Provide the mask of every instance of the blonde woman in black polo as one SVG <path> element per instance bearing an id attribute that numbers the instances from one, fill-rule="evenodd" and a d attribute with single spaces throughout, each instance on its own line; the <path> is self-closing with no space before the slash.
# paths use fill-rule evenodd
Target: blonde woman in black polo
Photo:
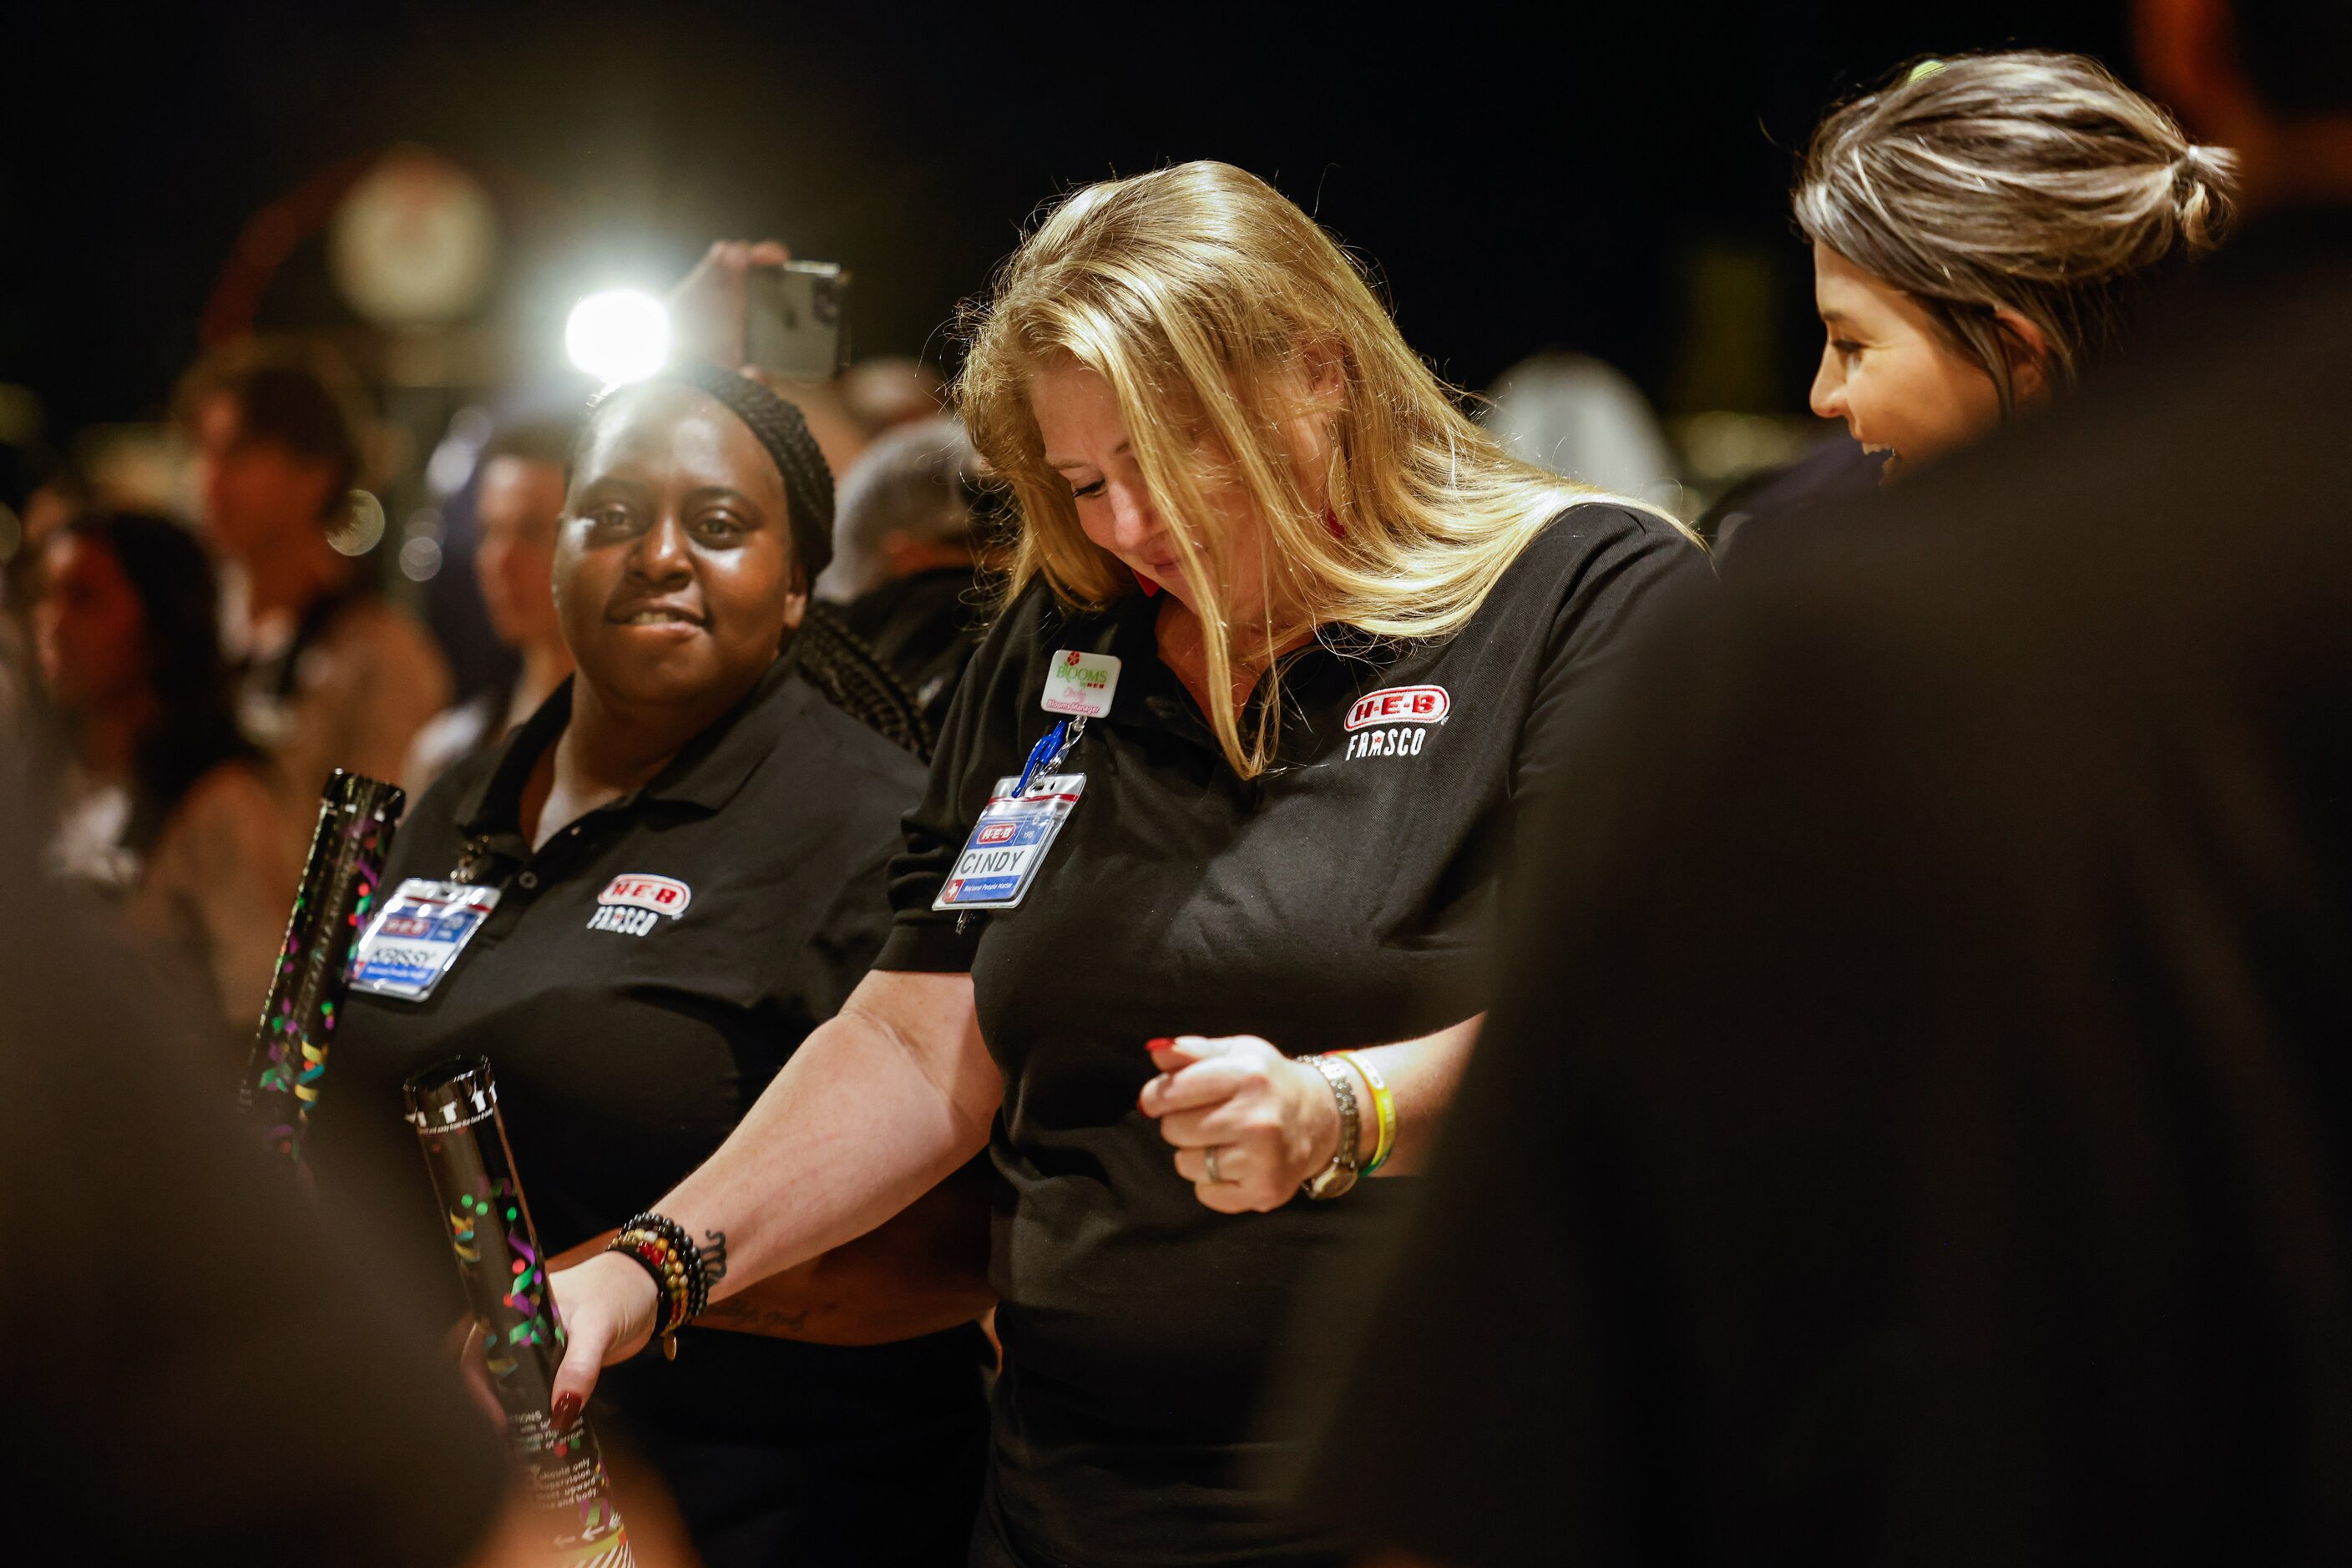
<path id="1" fill-rule="evenodd" d="M 1239 169 L 1199 163 L 1077 192 L 1023 244 L 976 326 L 960 399 L 979 450 L 1011 484 L 1021 519 L 1011 598 L 965 677 L 892 878 L 898 921 L 877 965 L 835 1021 L 814 1034 L 722 1151 L 654 1206 L 688 1233 L 725 1232 L 730 1266 L 716 1297 L 882 1223 L 983 1146 L 1000 1176 L 992 1268 L 1005 1360 L 996 1395 L 991 1486 L 971 1561 L 993 1564 L 1328 1563 L 1334 1549 L 1282 1518 L 1253 1487 L 1255 1404 L 1297 1279 L 1322 1256 L 1361 1246 L 1399 1207 L 1395 1182 L 1423 1161 L 1479 1024 L 1497 872 L 1523 799 L 1575 756 L 1571 735 L 1589 690 L 1646 606 L 1706 567 L 1676 526 L 1509 459 L 1456 409 L 1339 247 L 1288 200 Z M 572 1345 L 561 1386 L 573 1393 L 692 1307 L 617 1256 L 557 1277 Z"/>

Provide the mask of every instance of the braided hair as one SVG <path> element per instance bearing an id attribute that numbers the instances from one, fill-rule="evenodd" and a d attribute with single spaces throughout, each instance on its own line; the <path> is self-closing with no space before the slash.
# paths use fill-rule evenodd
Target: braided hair
<path id="1" fill-rule="evenodd" d="M 813 599 L 787 652 L 802 674 L 834 703 L 921 760 L 929 761 L 934 739 L 921 706 L 866 642 L 851 631 L 835 606 Z"/>
<path id="2" fill-rule="evenodd" d="M 712 397 L 738 417 L 771 458 L 784 483 L 790 534 L 803 588 L 814 582 L 832 560 L 835 492 L 830 469 L 799 408 L 756 380 L 715 366 L 686 363 L 660 372 L 650 381 L 688 385 Z M 853 633 L 831 607 L 813 600 L 785 651 L 799 672 L 835 705 L 920 759 L 928 761 L 933 739 L 920 705 L 866 644 Z M 599 411 L 621 388 L 612 386 L 590 402 L 583 434 Z"/>

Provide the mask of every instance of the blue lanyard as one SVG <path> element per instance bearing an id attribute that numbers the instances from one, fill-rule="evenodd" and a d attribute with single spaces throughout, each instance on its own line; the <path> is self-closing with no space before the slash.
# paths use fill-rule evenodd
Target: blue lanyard
<path id="1" fill-rule="evenodd" d="M 1079 718 L 1075 730 L 1069 719 L 1061 721 L 1033 747 L 1013 793 L 1015 799 L 1024 795 L 1035 777 L 1055 766 L 1083 731 L 1086 720 Z"/>

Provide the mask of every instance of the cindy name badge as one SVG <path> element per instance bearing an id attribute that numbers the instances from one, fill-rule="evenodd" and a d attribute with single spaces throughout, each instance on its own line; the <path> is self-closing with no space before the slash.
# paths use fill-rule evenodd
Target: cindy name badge
<path id="1" fill-rule="evenodd" d="M 932 907 L 939 910 L 1004 910 L 1018 907 L 1032 885 L 1049 848 L 1083 794 L 1087 775 L 1058 770 L 1084 733 L 1088 721 L 1108 716 L 1116 692 L 1121 661 L 1112 655 L 1061 648 L 1050 662 L 1039 706 L 1064 718 L 1034 746 L 1021 774 L 999 779 Z"/>
<path id="2" fill-rule="evenodd" d="M 1079 799 L 1087 781 L 1084 773 L 1046 773 L 1032 778 L 1024 790 L 1013 776 L 1000 779 L 932 907 L 940 910 L 1003 910 L 1017 907 L 1030 889 L 1053 842 Z"/>
<path id="3" fill-rule="evenodd" d="M 399 999 L 420 1001 L 429 996 L 494 910 L 500 897 L 497 888 L 413 879 L 404 879 L 366 927 L 355 950 L 350 983 L 352 989 Z"/>

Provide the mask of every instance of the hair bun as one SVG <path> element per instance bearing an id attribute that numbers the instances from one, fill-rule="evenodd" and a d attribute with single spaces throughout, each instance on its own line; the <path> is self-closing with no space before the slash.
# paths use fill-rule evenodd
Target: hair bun
<path id="1" fill-rule="evenodd" d="M 2230 149 L 2205 144 L 2189 143 L 2173 164 L 2175 206 L 2183 241 L 2194 253 L 2210 249 L 2221 242 L 2234 210 L 2231 194 L 2235 188 L 2237 157 Z"/>
<path id="2" fill-rule="evenodd" d="M 1805 237 L 1922 303 L 1993 379 L 2008 409 L 2012 348 L 1983 324 L 2004 308 L 2036 324 L 2054 378 L 2068 383 L 2127 333 L 2152 275 L 2221 241 L 2233 212 L 2233 158 L 2225 149 L 2193 146 L 2170 115 L 2085 56 L 2017 51 L 1952 58 L 1938 71 L 1848 102 L 1825 119 L 1809 143 L 1793 202 Z"/>

